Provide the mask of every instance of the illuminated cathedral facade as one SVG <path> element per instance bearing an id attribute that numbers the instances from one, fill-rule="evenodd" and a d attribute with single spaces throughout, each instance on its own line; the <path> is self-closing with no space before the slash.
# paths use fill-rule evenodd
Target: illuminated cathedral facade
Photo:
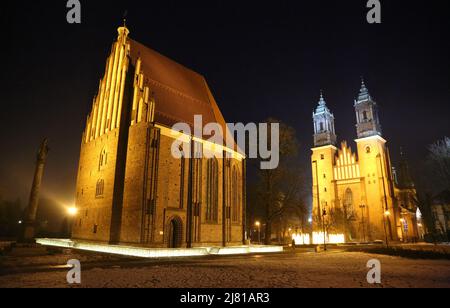
<path id="1" fill-rule="evenodd" d="M 329 240 L 330 236 L 334 234 L 341 235 L 346 242 L 399 241 L 416 241 L 419 236 L 417 216 L 417 208 L 414 203 L 416 191 L 410 176 L 407 163 L 403 156 L 397 170 L 392 166 L 387 142 L 383 137 L 377 104 L 370 94 L 363 81 L 358 97 L 354 103 L 356 118 L 356 153 L 347 142 L 343 140 L 338 149 L 334 116 L 328 107 L 322 93 L 318 105 L 313 114 L 314 132 L 314 146 L 312 150 L 313 200 L 313 229 L 316 233 L 327 234 L 325 240 Z"/>

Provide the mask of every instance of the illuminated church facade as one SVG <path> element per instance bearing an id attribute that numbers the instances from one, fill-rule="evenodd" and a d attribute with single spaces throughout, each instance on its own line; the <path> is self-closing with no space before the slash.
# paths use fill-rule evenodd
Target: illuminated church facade
<path id="1" fill-rule="evenodd" d="M 313 229 L 316 233 L 320 233 L 344 235 L 345 242 L 366 242 L 379 240 L 386 241 L 416 241 L 419 236 L 417 216 L 417 208 L 414 202 L 416 192 L 410 176 L 407 163 L 403 156 L 398 171 L 392 166 L 387 142 L 383 137 L 377 104 L 374 100 L 363 81 L 358 97 L 354 103 L 357 135 L 355 153 L 346 141 L 342 142 L 338 149 L 334 116 L 328 107 L 322 93 L 318 105 L 313 114 L 314 132 L 314 146 L 312 150 L 313 200 Z"/>
<path id="2" fill-rule="evenodd" d="M 193 129 L 195 115 L 202 115 L 204 123 L 218 123 L 227 132 L 225 121 L 204 77 L 131 39 L 126 25 L 118 29 L 118 36 L 107 59 L 105 72 L 93 101 L 82 138 L 77 184 L 76 203 L 78 214 L 73 223 L 72 238 L 98 242 L 169 248 L 242 245 L 245 237 L 245 157 L 234 149 L 213 143 L 184 132 L 176 132 L 172 128 L 175 123 L 186 123 Z M 177 158 L 171 153 L 174 141 L 181 138 L 194 151 L 195 156 Z"/>

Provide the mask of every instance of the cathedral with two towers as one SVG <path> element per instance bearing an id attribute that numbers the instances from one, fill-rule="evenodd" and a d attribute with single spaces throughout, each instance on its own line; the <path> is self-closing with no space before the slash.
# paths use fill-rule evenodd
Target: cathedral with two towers
<path id="1" fill-rule="evenodd" d="M 322 93 L 318 105 L 313 114 L 314 130 L 314 146 L 312 150 L 313 200 L 313 228 L 315 232 L 328 234 L 343 234 L 346 242 L 399 241 L 416 241 L 419 237 L 419 231 L 417 217 L 417 208 L 414 202 L 416 191 L 408 170 L 408 166 L 403 155 L 398 170 L 392 166 L 387 142 L 383 137 L 379 116 L 378 105 L 372 97 L 363 80 L 358 97 L 354 103 L 356 118 L 356 154 L 345 140 L 338 149 L 334 116 L 328 107 Z"/>

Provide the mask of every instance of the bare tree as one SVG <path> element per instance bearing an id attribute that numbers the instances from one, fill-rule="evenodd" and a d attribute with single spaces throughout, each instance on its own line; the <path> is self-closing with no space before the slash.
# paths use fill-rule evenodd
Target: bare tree
<path id="1" fill-rule="evenodd" d="M 414 201 L 418 207 L 422 215 L 422 218 L 425 224 L 427 230 L 427 234 L 431 236 L 434 243 L 438 242 L 437 241 L 437 231 L 435 223 L 435 216 L 433 210 L 433 196 L 429 193 L 418 193 Z"/>
<path id="2" fill-rule="evenodd" d="M 418 183 L 417 188 L 418 193 L 415 202 L 421 211 L 423 220 L 426 228 L 427 234 L 431 237 L 433 242 L 437 242 L 440 236 L 436 224 L 440 223 L 436 219 L 433 208 L 437 200 L 441 196 L 450 190 L 450 138 L 446 137 L 445 138 L 436 142 L 428 147 L 429 153 L 424 163 L 419 166 L 420 170 L 420 176 L 417 177 L 416 182 Z"/>
<path id="3" fill-rule="evenodd" d="M 430 146 L 429 149 L 428 163 L 432 172 L 433 172 L 434 178 L 437 185 L 441 191 L 450 189 L 450 138 L 446 137 L 442 140 L 440 140 Z"/>
<path id="4" fill-rule="evenodd" d="M 263 207 L 263 215 L 265 222 L 265 243 L 270 245 L 272 232 L 272 226 L 276 220 L 280 219 L 289 210 L 296 213 L 299 217 L 303 217 L 307 211 L 306 205 L 302 198 L 302 189 L 303 181 L 302 174 L 296 165 L 299 145 L 296 136 L 295 130 L 291 127 L 274 119 L 270 119 L 266 122 L 270 124 L 276 123 L 280 123 L 280 163 L 277 169 L 269 170 L 258 170 L 258 181 L 255 193 L 257 194 L 256 198 Z"/>

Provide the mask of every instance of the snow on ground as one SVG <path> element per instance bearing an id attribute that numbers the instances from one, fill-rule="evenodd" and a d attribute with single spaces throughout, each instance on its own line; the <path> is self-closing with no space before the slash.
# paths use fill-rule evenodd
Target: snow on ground
<path id="1" fill-rule="evenodd" d="M 377 259 L 381 261 L 382 267 L 382 285 L 377 287 L 450 287 L 450 260 L 413 260 L 395 257 L 345 252 L 323 254 L 305 253 L 287 253 L 279 255 L 202 259 L 174 264 L 159 265 L 150 263 L 144 266 L 140 265 L 133 268 L 121 268 L 117 267 L 103 268 L 98 268 L 82 271 L 82 283 L 80 287 L 95 287 L 106 288 L 117 287 L 178 288 L 207 288 L 211 287 L 230 288 L 279 288 L 292 287 L 296 288 L 317 287 L 329 287 L 333 288 L 350 287 L 371 287 L 366 280 L 368 270 L 365 266 L 370 259 Z M 0 276 L 0 287 L 68 287 L 66 280 L 66 271 L 57 272 L 19 274 Z"/>
<path id="2" fill-rule="evenodd" d="M 86 262 L 113 261 L 125 259 L 125 257 L 102 254 L 92 254 L 81 252 L 74 252 L 70 250 L 64 250 L 63 253 L 51 255 L 51 254 L 40 256 L 34 256 L 18 257 L 6 256 L 0 257 L 0 267 L 15 267 L 30 266 L 53 265 L 66 265 L 68 260 L 73 259 L 78 259 L 81 263 Z M 127 259 L 132 259 L 131 257 L 127 257 Z"/>

